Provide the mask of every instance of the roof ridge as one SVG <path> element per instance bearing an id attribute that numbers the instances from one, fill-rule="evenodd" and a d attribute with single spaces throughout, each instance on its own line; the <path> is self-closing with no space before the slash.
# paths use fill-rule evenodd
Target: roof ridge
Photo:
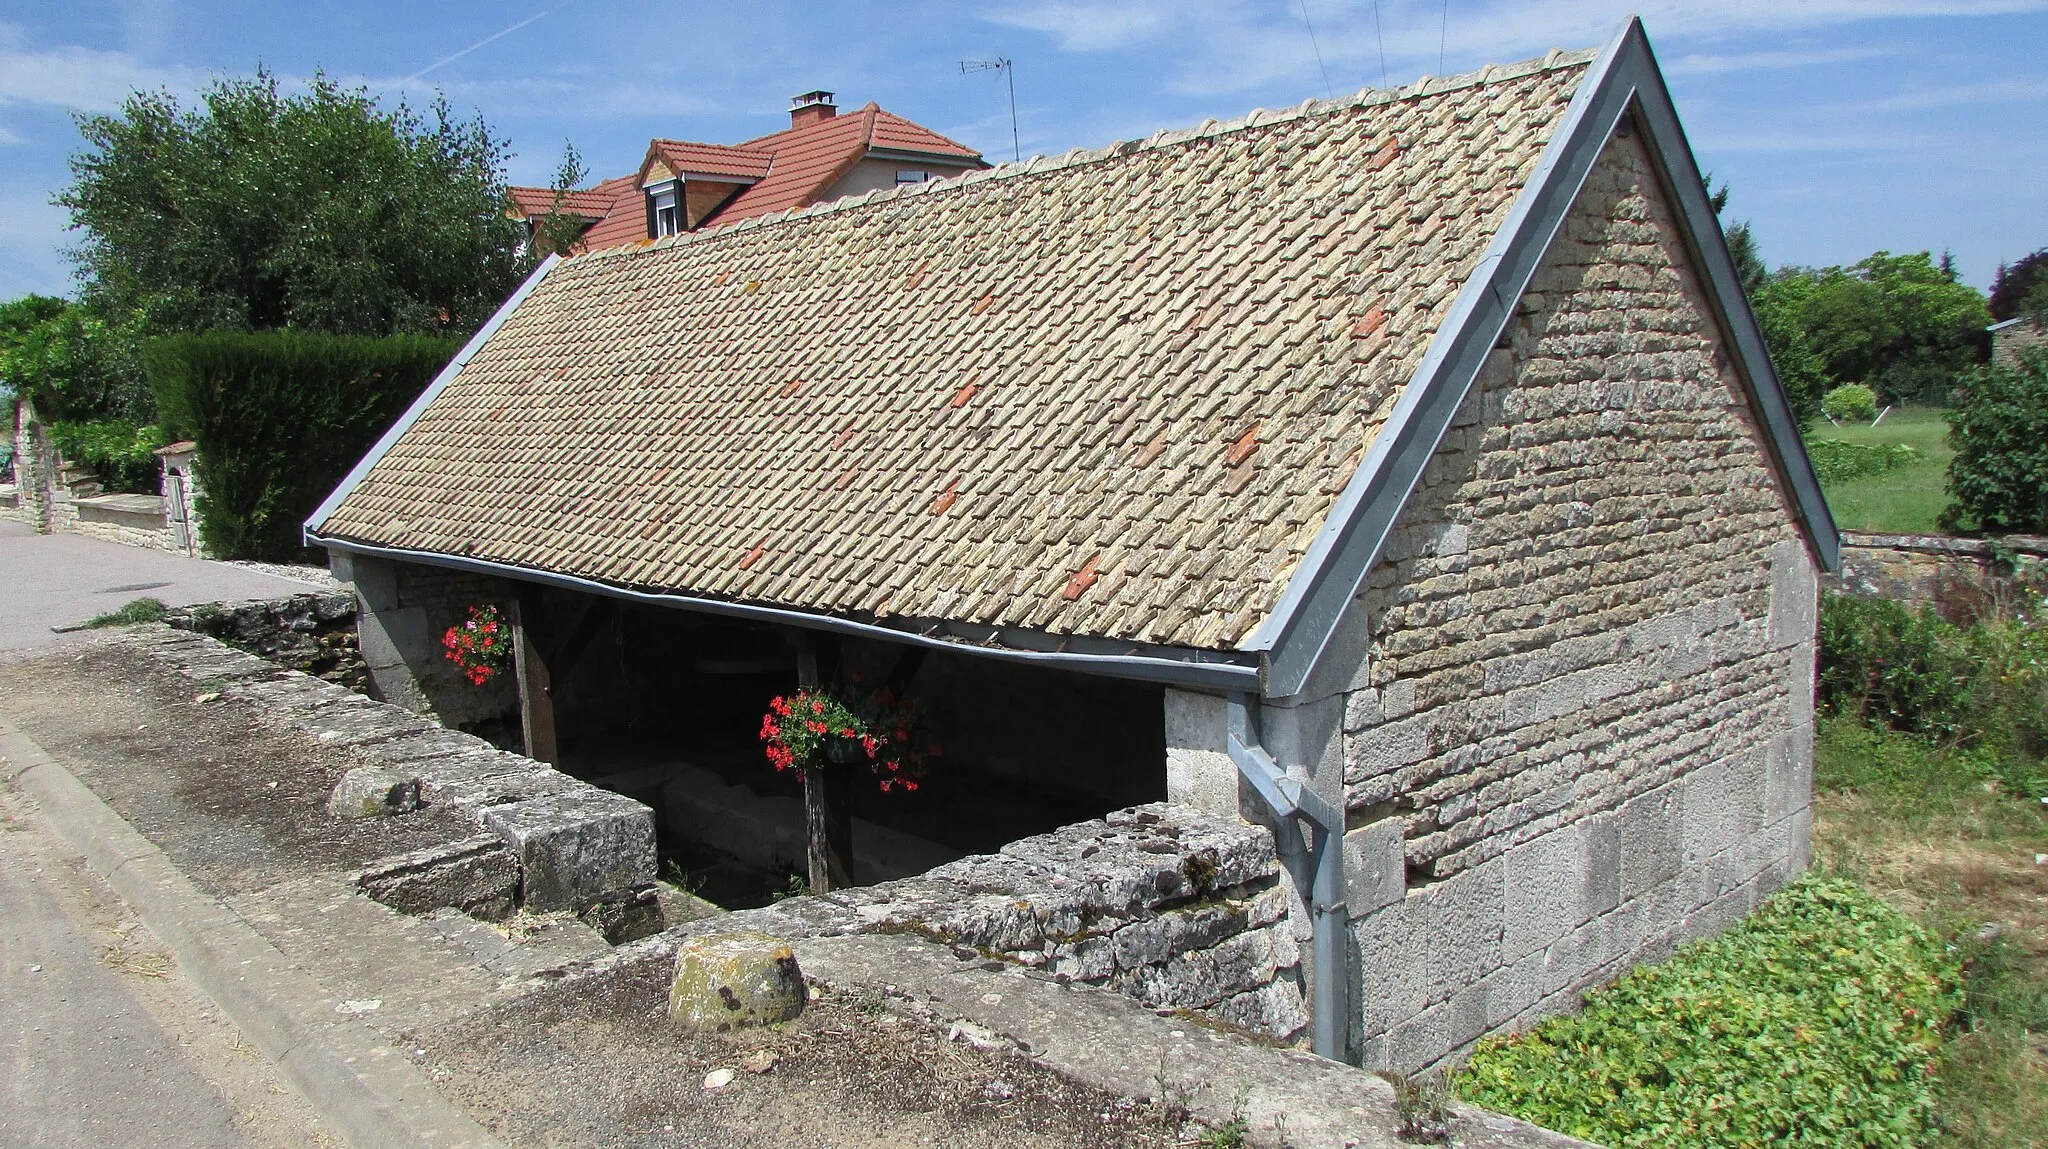
<path id="1" fill-rule="evenodd" d="M 735 232 L 777 224 L 793 218 L 854 209 L 901 198 L 942 193 L 984 181 L 1014 179 L 1181 145 L 1203 139 L 1313 116 L 1331 115 L 1351 109 L 1433 97 L 1482 85 L 1589 64 L 1600 55 L 1599 47 L 1567 51 L 1555 48 L 1543 55 L 1504 65 L 1489 64 L 1475 70 L 1446 77 L 1423 76 L 1408 85 L 1392 88 L 1365 87 L 1352 96 L 1320 100 L 1311 97 L 1294 106 L 1278 109 L 1257 108 L 1243 116 L 1222 122 L 1211 118 L 1189 128 L 1160 131 L 1142 139 L 1120 140 L 1096 149 L 1075 148 L 1057 156 L 1036 155 L 1030 160 L 1006 163 L 945 178 L 901 185 L 700 228 L 648 243 L 627 245 L 578 255 L 575 259 L 622 257 L 683 244 L 708 242 Z"/>

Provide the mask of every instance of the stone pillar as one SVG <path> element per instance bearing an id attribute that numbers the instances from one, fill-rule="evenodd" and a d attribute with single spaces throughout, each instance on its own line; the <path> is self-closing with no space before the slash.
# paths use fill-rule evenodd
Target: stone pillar
<path id="1" fill-rule="evenodd" d="M 355 585 L 358 609 L 358 626 L 361 654 L 368 669 L 371 696 L 423 714 L 434 714 L 433 705 L 420 680 L 424 667 L 440 656 L 423 607 L 400 607 L 394 561 L 335 550 L 330 551 L 330 568 L 337 578 Z"/>
<path id="2" fill-rule="evenodd" d="M 17 493 L 29 524 L 40 533 L 51 533 L 54 528 L 52 518 L 56 465 L 55 452 L 30 399 L 17 399 L 14 434 Z"/>
<path id="3" fill-rule="evenodd" d="M 1814 681 L 1817 653 L 1819 573 L 1804 543 L 1796 537 L 1777 544 L 1772 551 L 1768 631 L 1771 648 L 1783 651 L 1787 659 L 1784 687 L 1788 699 L 1786 729 L 1771 741 L 1766 754 L 1764 815 L 1767 825 L 1786 821 L 1790 841 L 1789 878 L 1804 870 L 1811 859 L 1811 799 L 1814 747 Z"/>
<path id="4" fill-rule="evenodd" d="M 1168 688 L 1164 691 L 1165 735 L 1167 758 L 1167 801 L 1225 817 L 1240 817 L 1239 774 L 1227 751 L 1227 723 L 1226 700 L 1220 696 Z"/>

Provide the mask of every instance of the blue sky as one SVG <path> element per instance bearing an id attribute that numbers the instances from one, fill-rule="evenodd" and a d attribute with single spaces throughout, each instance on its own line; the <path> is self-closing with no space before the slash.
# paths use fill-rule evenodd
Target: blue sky
<path id="1" fill-rule="evenodd" d="M 163 0 L 0 1 L 0 296 L 70 289 L 65 213 L 47 202 L 68 180 L 66 160 L 78 143 L 71 112 L 112 110 L 135 87 L 193 93 L 213 75 L 247 74 L 260 62 L 287 79 L 319 70 L 421 104 L 442 90 L 462 113 L 479 113 L 514 145 L 513 182 L 544 183 L 571 138 L 596 176 L 631 171 L 654 134 L 726 143 L 785 126 L 787 96 L 816 87 L 834 90 L 847 108 L 871 100 L 1005 160 L 1011 145 L 1007 102 L 997 75 L 961 76 L 958 61 L 1002 55 L 1014 59 L 1023 153 L 1053 153 L 1322 96 L 1603 42 L 1629 10 L 1643 14 L 1702 164 L 1735 188 L 1731 216 L 1751 219 L 1770 263 L 1845 264 L 1876 250 L 1952 249 L 1965 280 L 1985 287 L 1997 265 L 2048 243 L 2048 0 L 1447 0 L 1024 0 L 968 4 L 832 1 L 694 4 L 640 0 L 513 0 L 488 4 L 349 0 L 181 4 Z"/>

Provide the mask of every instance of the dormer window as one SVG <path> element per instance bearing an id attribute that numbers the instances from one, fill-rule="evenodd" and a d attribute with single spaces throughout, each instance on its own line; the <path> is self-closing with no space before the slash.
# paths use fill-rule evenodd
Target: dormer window
<path id="1" fill-rule="evenodd" d="M 650 185 L 646 189 L 651 238 L 661 238 L 675 235 L 684 230 L 679 199 L 678 181 L 671 180 L 660 184 Z"/>
<path id="2" fill-rule="evenodd" d="M 931 172 L 926 170 L 897 170 L 895 181 L 897 185 L 915 184 L 929 181 L 934 178 Z"/>

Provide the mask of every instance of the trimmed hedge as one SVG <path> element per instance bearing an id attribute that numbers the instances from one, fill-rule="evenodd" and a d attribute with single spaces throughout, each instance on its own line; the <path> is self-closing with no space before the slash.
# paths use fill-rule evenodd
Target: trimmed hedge
<path id="1" fill-rule="evenodd" d="M 1806 440 L 1808 455 L 1814 466 L 1817 477 L 1830 483 L 1882 474 L 1918 461 L 1923 457 L 1918 450 L 1908 444 L 1868 444 L 1815 436 Z"/>
<path id="2" fill-rule="evenodd" d="M 1581 1015 L 1550 1019 L 1523 1036 L 1483 1041 L 1457 1082 L 1464 1100 L 1617 1149 L 1797 1145 L 1899 1149 L 1931 1143 L 1937 1125 L 1935 1083 L 1929 1071 L 1946 1021 L 1961 1005 L 1960 970 L 1939 939 L 1878 898 L 1843 880 L 1807 878 L 1771 897 L 1755 914 L 1718 939 L 1689 947 L 1664 963 L 1639 968 L 1611 986 L 1591 993 Z"/>
<path id="3" fill-rule="evenodd" d="M 363 337 L 279 331 L 256 333 L 218 332 L 170 337 L 150 345 L 147 368 L 163 422 L 172 435 L 196 440 L 202 539 L 216 557 L 292 562 L 313 556 L 301 542 L 301 524 L 460 348 L 458 341 L 419 336 Z"/>

